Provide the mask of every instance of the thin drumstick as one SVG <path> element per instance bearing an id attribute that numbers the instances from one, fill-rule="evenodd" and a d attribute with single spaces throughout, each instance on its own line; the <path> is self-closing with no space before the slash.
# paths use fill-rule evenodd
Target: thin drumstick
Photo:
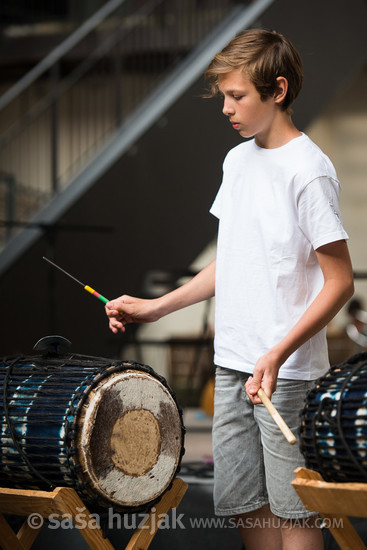
<path id="1" fill-rule="evenodd" d="M 276 409 L 271 401 L 265 393 L 261 387 L 257 393 L 260 399 L 270 414 L 277 425 L 288 442 L 292 445 L 296 443 L 296 438 L 290 429 Z"/>
<path id="2" fill-rule="evenodd" d="M 44 256 L 43 259 L 56 268 L 72 279 L 80 285 L 88 292 L 97 298 L 105 304 L 109 301 L 109 300 L 99 293 L 94 289 L 88 285 L 86 285 L 68 272 Z"/>

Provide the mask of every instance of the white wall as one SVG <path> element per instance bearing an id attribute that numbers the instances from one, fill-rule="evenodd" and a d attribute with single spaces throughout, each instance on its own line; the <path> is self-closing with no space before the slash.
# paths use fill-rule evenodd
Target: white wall
<path id="1" fill-rule="evenodd" d="M 308 135 L 318 144 L 331 159 L 335 165 L 342 188 L 341 198 L 340 202 L 344 224 L 350 237 L 349 244 L 354 270 L 367 272 L 367 248 L 366 244 L 367 228 L 367 64 L 345 91 L 332 101 L 326 110 L 307 130 Z M 356 280 L 356 294 L 362 297 L 367 301 L 367 280 Z"/>

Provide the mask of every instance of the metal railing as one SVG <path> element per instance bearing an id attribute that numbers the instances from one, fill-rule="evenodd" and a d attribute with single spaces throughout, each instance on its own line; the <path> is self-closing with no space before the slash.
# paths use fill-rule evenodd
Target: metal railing
<path id="1" fill-rule="evenodd" d="M 0 219 L 6 220 L 9 229 L 0 236 L 3 240 L 12 234 L 12 221 L 28 221 L 56 194 L 63 190 L 83 168 L 114 135 L 119 127 L 163 77 L 185 57 L 238 3 L 233 0 L 110 0 L 78 29 L 0 98 Z"/>

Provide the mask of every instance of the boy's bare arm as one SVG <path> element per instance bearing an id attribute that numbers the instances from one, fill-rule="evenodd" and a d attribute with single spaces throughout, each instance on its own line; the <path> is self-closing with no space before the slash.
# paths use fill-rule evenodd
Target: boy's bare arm
<path id="1" fill-rule="evenodd" d="M 296 324 L 282 341 L 281 341 L 260 358 L 256 364 L 253 375 L 246 384 L 246 390 L 254 403 L 261 403 L 256 394 L 261 384 L 269 398 L 275 390 L 277 377 L 279 369 L 289 356 L 310 338 L 327 325 L 342 307 L 351 297 L 354 291 L 353 272 L 347 245 L 345 241 L 337 241 L 323 246 L 315 251 L 324 276 L 324 284 L 322 289 L 315 299 Z"/>
<path id="2" fill-rule="evenodd" d="M 126 323 L 146 323 L 155 321 L 168 314 L 191 305 L 213 297 L 215 292 L 215 272 L 216 260 L 215 260 L 202 270 L 192 279 L 185 284 L 171 292 L 161 297 L 154 299 L 142 299 L 124 295 L 114 300 L 109 301 L 105 306 L 106 313 L 109 318 L 109 326 L 112 332 L 116 333 L 120 331 L 124 332 Z"/>

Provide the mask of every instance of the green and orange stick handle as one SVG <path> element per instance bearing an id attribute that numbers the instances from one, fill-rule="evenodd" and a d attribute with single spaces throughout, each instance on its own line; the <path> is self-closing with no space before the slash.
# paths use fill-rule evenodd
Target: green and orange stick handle
<path id="1" fill-rule="evenodd" d="M 86 285 L 77 279 L 72 275 L 53 262 L 44 256 L 43 259 L 53 266 L 58 269 L 79 284 L 88 292 L 100 300 L 105 304 L 109 301 L 109 300 L 89 286 L 90 285 Z"/>

